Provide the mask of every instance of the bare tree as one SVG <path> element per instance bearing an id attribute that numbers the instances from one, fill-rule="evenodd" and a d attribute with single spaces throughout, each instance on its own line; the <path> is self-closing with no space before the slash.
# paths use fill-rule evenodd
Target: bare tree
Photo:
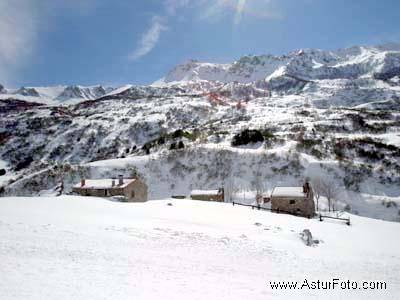
<path id="1" fill-rule="evenodd" d="M 317 202 L 316 201 L 317 211 L 319 211 L 319 199 L 321 195 L 322 189 L 322 184 L 321 179 L 320 177 L 316 177 L 311 179 L 311 185 L 313 189 L 314 195 Z"/>
<path id="2" fill-rule="evenodd" d="M 327 198 L 328 202 L 328 209 L 330 212 L 332 208 L 333 212 L 335 209 L 335 205 L 338 195 L 339 197 L 340 192 L 339 188 L 336 183 L 335 181 L 325 178 L 319 177 L 317 177 L 312 179 L 312 185 L 317 201 L 317 211 L 318 209 L 318 201 L 321 195 Z"/>
<path id="3" fill-rule="evenodd" d="M 259 170 L 255 172 L 254 177 L 254 182 L 253 180 L 254 187 L 256 191 L 256 196 L 257 204 L 260 204 L 258 199 L 262 199 L 263 193 L 265 192 L 265 188 L 264 179 L 260 171 Z"/>
<path id="4" fill-rule="evenodd" d="M 224 189 L 225 201 L 228 202 L 232 202 L 233 200 L 233 196 L 235 193 L 236 192 L 235 179 L 232 175 L 230 175 L 225 179 L 224 184 Z"/>

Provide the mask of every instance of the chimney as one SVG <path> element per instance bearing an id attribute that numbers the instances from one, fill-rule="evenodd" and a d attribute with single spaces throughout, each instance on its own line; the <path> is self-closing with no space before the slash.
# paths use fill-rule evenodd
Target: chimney
<path id="1" fill-rule="evenodd" d="M 115 178 L 112 178 L 112 182 L 111 183 L 112 187 L 115 187 Z"/>
<path id="2" fill-rule="evenodd" d="M 123 175 L 118 175 L 118 185 L 123 185 Z"/>
<path id="3" fill-rule="evenodd" d="M 85 186 L 85 178 L 81 178 L 81 187 Z"/>

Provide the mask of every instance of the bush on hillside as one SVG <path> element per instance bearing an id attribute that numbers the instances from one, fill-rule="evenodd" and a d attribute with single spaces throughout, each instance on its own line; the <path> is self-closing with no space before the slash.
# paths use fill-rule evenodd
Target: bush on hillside
<path id="1" fill-rule="evenodd" d="M 29 156 L 23 160 L 24 161 L 19 162 L 15 168 L 15 171 L 19 171 L 28 167 L 29 167 L 32 162 L 33 162 L 33 158 L 30 156 Z"/>
<path id="2" fill-rule="evenodd" d="M 259 130 L 255 130 L 247 129 L 239 133 L 234 136 L 231 143 L 233 147 L 234 146 L 247 145 L 247 144 L 252 143 L 264 142 L 264 138 L 262 133 Z"/>

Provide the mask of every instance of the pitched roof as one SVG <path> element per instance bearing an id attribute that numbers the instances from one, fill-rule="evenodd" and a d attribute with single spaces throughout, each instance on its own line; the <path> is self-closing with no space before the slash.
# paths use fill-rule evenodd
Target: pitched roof
<path id="1" fill-rule="evenodd" d="M 105 189 L 120 188 L 124 188 L 133 182 L 137 180 L 133 178 L 125 178 L 123 179 L 123 183 L 122 185 L 118 185 L 118 179 L 114 179 L 115 181 L 115 185 L 116 186 L 112 187 L 112 181 L 113 179 L 109 178 L 111 179 L 85 179 L 85 185 L 81 187 L 81 183 L 74 184 L 74 188 L 93 189 Z"/>
<path id="2" fill-rule="evenodd" d="M 273 197 L 302 197 L 302 199 L 305 195 L 303 192 L 303 187 L 275 187 L 271 195 Z"/>
<path id="3" fill-rule="evenodd" d="M 192 190 L 191 193 L 191 195 L 215 195 L 219 194 L 219 190 Z"/>

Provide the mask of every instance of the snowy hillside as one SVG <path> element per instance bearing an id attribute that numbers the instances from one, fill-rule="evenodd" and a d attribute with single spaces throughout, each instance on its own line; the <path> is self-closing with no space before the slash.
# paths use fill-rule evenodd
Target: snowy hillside
<path id="1" fill-rule="evenodd" d="M 0 299 L 20 299 L 127 299 L 134 295 L 135 299 L 306 299 L 397 299 L 400 292 L 400 262 L 398 233 L 400 229 L 400 224 L 374 220 L 351 215 L 352 226 L 330 221 L 310 220 L 291 216 L 253 210 L 224 203 L 209 203 L 186 200 L 165 200 L 136 204 L 118 203 L 96 198 L 63 196 L 55 198 L 0 198 L 0 266 L 1 270 Z M 341 281 L 361 282 L 385 282 L 386 289 L 358 289 L 342 290 L 337 286 L 332 290 L 299 289 L 290 291 L 272 289 L 270 282 L 287 281 L 332 281 L 335 277 Z M 311 247 L 306 246 L 299 234 L 305 229 L 309 229 L 319 243 Z"/>
<path id="2" fill-rule="evenodd" d="M 364 216 L 400 222 L 400 49 L 396 44 L 374 47 L 355 47 L 338 51 L 302 50 L 280 56 L 246 56 L 231 64 L 212 64 L 193 61 L 175 68 L 156 84 L 145 86 L 127 85 L 113 90 L 100 87 L 87 87 L 27 88 L 16 91 L 5 89 L 0 96 L 0 165 L 0 194 L 10 196 L 40 195 L 53 190 L 64 177 L 66 193 L 85 171 L 87 176 L 99 178 L 138 171 L 148 183 L 151 199 L 164 199 L 175 194 L 187 195 L 191 189 L 213 189 L 230 185 L 235 191 L 253 193 L 258 189 L 268 192 L 276 185 L 301 184 L 306 177 L 313 179 L 324 178 L 337 187 L 337 208 Z M 40 101 L 45 95 L 49 99 L 48 105 Z"/>

